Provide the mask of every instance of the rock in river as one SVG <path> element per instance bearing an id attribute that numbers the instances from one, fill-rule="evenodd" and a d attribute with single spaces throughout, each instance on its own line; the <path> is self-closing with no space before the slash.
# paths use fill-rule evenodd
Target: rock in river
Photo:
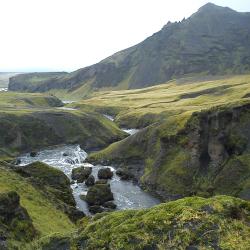
<path id="1" fill-rule="evenodd" d="M 128 171 L 130 170 L 126 169 L 118 168 L 116 172 L 116 173 L 120 178 L 122 180 L 130 180 L 134 178 L 133 174 Z"/>
<path id="2" fill-rule="evenodd" d="M 93 186 L 95 183 L 95 179 L 93 175 L 90 175 L 85 182 L 85 185 L 89 187 L 89 186 Z"/>
<path id="3" fill-rule="evenodd" d="M 111 209 L 115 209 L 117 207 L 115 203 L 112 201 L 108 201 L 104 203 L 103 206 L 103 207 Z"/>
<path id="4" fill-rule="evenodd" d="M 110 201 L 114 199 L 113 194 L 111 191 L 110 185 L 108 184 L 95 184 L 94 186 L 90 187 L 87 193 L 86 197 L 86 201 L 90 206 L 97 205 L 101 205 L 108 201 Z"/>
<path id="5" fill-rule="evenodd" d="M 85 181 L 90 175 L 92 171 L 92 168 L 90 167 L 77 167 L 79 168 L 74 168 L 72 171 L 72 178 L 73 180 L 77 180 L 78 183 L 81 183 Z"/>
<path id="6" fill-rule="evenodd" d="M 102 206 L 96 205 L 91 206 L 89 208 L 89 212 L 93 214 L 104 212 L 104 208 L 100 207 Z"/>
<path id="7" fill-rule="evenodd" d="M 98 180 L 94 183 L 97 184 L 107 184 L 108 182 L 108 180 L 106 179 L 102 179 Z"/>
<path id="8" fill-rule="evenodd" d="M 30 154 L 31 157 L 36 157 L 38 153 L 35 151 L 31 151 Z"/>
<path id="9" fill-rule="evenodd" d="M 104 169 L 100 169 L 98 172 L 98 178 L 101 179 L 111 179 L 113 177 L 113 173 L 110 168 L 102 168 Z"/>

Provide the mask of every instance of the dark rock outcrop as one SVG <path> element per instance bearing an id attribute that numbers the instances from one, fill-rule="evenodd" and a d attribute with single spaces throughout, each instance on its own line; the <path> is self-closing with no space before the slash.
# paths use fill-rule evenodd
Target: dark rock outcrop
<path id="1" fill-rule="evenodd" d="M 106 208 L 112 209 L 116 209 L 117 205 L 112 201 L 109 201 L 105 202 L 102 206 Z"/>
<path id="2" fill-rule="evenodd" d="M 93 214 L 100 213 L 104 212 L 104 208 L 98 205 L 92 205 L 94 206 L 89 206 L 89 212 Z"/>
<path id="3" fill-rule="evenodd" d="M 108 165 L 112 164 L 118 168 L 120 167 L 124 171 L 127 169 L 143 187 L 152 192 L 156 193 L 165 200 L 179 199 L 184 196 L 197 195 L 208 197 L 217 194 L 223 194 L 232 195 L 244 198 L 249 197 L 249 187 L 248 183 L 250 174 L 249 156 L 250 144 L 250 103 L 240 104 L 236 103 L 235 105 L 217 107 L 199 112 L 193 113 L 184 127 L 172 135 L 162 135 L 161 125 L 146 128 L 136 134 L 125 139 L 109 150 L 107 156 L 104 151 L 89 156 L 89 159 L 98 164 L 99 160 Z M 102 158 L 98 159 L 99 154 Z"/>
<path id="4" fill-rule="evenodd" d="M 75 208 L 76 204 L 74 199 L 70 185 L 70 181 L 68 177 L 61 171 L 46 164 L 41 162 L 35 162 L 28 165 L 20 167 L 16 167 L 15 170 L 18 173 L 29 180 L 34 186 L 46 193 L 48 198 L 55 203 L 57 207 L 67 214 L 72 221 L 75 222 L 79 219 L 85 216 L 83 212 L 80 211 Z"/>
<path id="5" fill-rule="evenodd" d="M 5 193 L 0 193 L 0 245 L 4 250 L 6 245 L 5 241 L 10 237 L 14 238 L 15 240 L 22 241 L 26 241 L 28 242 L 34 239 L 38 234 L 38 233 L 34 226 L 30 217 L 25 208 L 20 205 L 20 197 L 16 192 L 12 191 Z"/>
<path id="6" fill-rule="evenodd" d="M 134 178 L 134 176 L 128 169 L 124 168 L 119 168 L 116 170 L 116 174 L 119 176 L 121 180 L 130 180 Z"/>

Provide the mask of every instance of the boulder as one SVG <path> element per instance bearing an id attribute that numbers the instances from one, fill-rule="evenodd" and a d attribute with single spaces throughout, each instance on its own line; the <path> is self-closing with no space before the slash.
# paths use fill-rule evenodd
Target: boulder
<path id="1" fill-rule="evenodd" d="M 73 180 L 77 180 L 78 183 L 81 183 L 85 181 L 90 175 L 92 171 L 92 168 L 90 167 L 85 167 L 81 166 L 83 167 L 74 168 L 72 171 L 72 178 Z"/>
<path id="2" fill-rule="evenodd" d="M 65 212 L 73 222 L 77 222 L 77 220 L 82 219 L 84 216 L 85 218 L 85 216 L 84 212 L 81 211 L 74 207 L 70 206 L 66 206 L 65 208 Z"/>
<path id="3" fill-rule="evenodd" d="M 118 168 L 116 172 L 116 173 L 120 178 L 122 180 L 130 180 L 134 178 L 134 175 L 133 174 L 129 172 L 130 171 L 126 169 Z"/>
<path id="4" fill-rule="evenodd" d="M 75 164 L 75 161 L 69 157 L 67 157 L 64 161 L 67 163 L 72 165 Z"/>
<path id="5" fill-rule="evenodd" d="M 89 212 L 93 214 L 104 212 L 104 208 L 100 207 L 102 206 L 96 205 L 91 206 L 89 208 Z"/>
<path id="6" fill-rule="evenodd" d="M 39 154 L 35 151 L 31 151 L 30 154 L 31 157 L 35 157 Z"/>
<path id="7" fill-rule="evenodd" d="M 95 205 L 101 205 L 108 201 L 113 200 L 113 194 L 111 191 L 110 185 L 108 184 L 95 184 L 95 185 L 90 187 L 87 193 L 86 197 L 86 201 L 90 206 Z"/>
<path id="8" fill-rule="evenodd" d="M 81 200 L 86 201 L 86 195 L 84 194 L 80 194 L 79 196 Z"/>
<path id="9" fill-rule="evenodd" d="M 85 182 L 85 185 L 89 187 L 89 186 L 93 186 L 95 183 L 95 177 L 92 175 L 90 175 Z"/>
<path id="10" fill-rule="evenodd" d="M 17 158 L 11 163 L 15 165 L 20 165 L 21 163 L 21 159 L 19 158 Z"/>
<path id="11" fill-rule="evenodd" d="M 100 169 L 98 172 L 98 178 L 101 179 L 111 179 L 113 177 L 113 173 L 110 168 L 102 168 L 104 169 Z"/>
<path id="12" fill-rule="evenodd" d="M 117 205 L 112 201 L 109 201 L 105 202 L 102 206 L 106 208 L 112 209 L 116 209 Z"/>
<path id="13" fill-rule="evenodd" d="M 108 182 L 108 180 L 106 179 L 100 179 L 102 180 L 98 180 L 94 183 L 97 184 L 107 184 Z"/>

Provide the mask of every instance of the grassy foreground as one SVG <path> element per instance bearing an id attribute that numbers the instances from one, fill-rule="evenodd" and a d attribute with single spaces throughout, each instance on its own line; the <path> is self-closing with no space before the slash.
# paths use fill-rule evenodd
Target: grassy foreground
<path id="1" fill-rule="evenodd" d="M 218 196 L 208 199 L 197 197 L 185 198 L 180 200 L 159 205 L 150 209 L 121 211 L 108 214 L 103 214 L 97 215 L 92 219 L 84 219 L 81 225 L 82 229 L 76 234 L 66 236 L 52 235 L 37 242 L 33 243 L 30 249 L 55 249 L 60 246 L 63 249 L 84 249 L 88 250 L 99 249 L 110 249 L 114 250 L 123 249 L 187 249 L 193 247 L 192 249 L 249 249 L 250 229 L 248 225 L 249 221 L 250 203 L 242 200 L 226 196 Z"/>
<path id="2" fill-rule="evenodd" d="M 43 237 L 47 235 L 55 232 L 64 233 L 75 229 L 75 225 L 70 220 L 68 216 L 61 210 L 57 208 L 58 204 L 52 202 L 52 200 L 48 199 L 48 194 L 42 190 L 39 186 L 37 188 L 30 182 L 18 174 L 11 170 L 7 168 L 4 163 L 0 163 L 0 194 L 10 191 L 16 191 L 20 196 L 20 202 L 22 206 L 26 209 L 32 221 L 34 226 L 38 233 L 38 237 Z M 8 239 L 9 249 L 15 249 L 14 246 L 18 246 L 21 250 L 24 246 L 30 239 L 25 239 L 19 238 L 18 242 L 15 238 Z M 0 228 L 2 226 L 0 222 Z"/>

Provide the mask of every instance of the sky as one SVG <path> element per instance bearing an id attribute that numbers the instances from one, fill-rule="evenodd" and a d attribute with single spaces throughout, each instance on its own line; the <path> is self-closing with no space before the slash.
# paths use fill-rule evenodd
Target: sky
<path id="1" fill-rule="evenodd" d="M 140 42 L 149 36 L 158 31 L 169 21 L 181 21 L 184 17 L 187 18 L 200 7 L 208 2 L 203 0 L 108 0 L 0 0 L 0 29 L 1 33 L 0 46 L 0 72 L 21 72 L 44 71 L 73 71 L 86 66 L 96 63 L 118 51 L 127 48 Z M 238 11 L 245 12 L 250 12 L 250 0 L 211 0 L 211 2 L 221 6 L 226 6 Z"/>

